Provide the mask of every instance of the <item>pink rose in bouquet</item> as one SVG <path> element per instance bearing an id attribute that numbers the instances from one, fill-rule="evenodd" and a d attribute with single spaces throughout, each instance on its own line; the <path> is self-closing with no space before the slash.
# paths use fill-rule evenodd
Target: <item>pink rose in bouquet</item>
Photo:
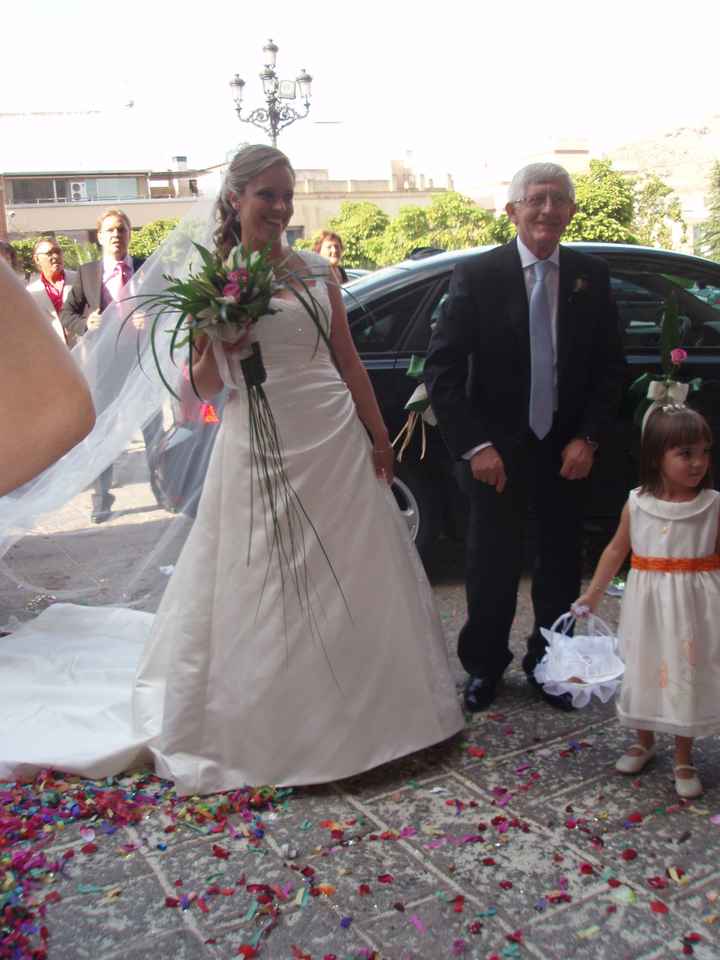
<path id="1" fill-rule="evenodd" d="M 230 298 L 234 300 L 239 300 L 241 294 L 241 290 L 238 284 L 233 282 L 229 282 L 224 285 L 222 293 L 224 297 Z"/>
<path id="2" fill-rule="evenodd" d="M 678 347 L 673 349 L 670 353 L 670 357 L 672 364 L 679 365 L 687 359 L 688 354 L 683 348 Z"/>

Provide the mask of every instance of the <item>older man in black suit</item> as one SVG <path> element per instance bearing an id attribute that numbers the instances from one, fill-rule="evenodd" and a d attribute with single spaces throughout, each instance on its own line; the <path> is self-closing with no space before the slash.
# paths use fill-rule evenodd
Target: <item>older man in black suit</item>
<path id="1" fill-rule="evenodd" d="M 123 210 L 109 209 L 102 214 L 97 222 L 97 236 L 103 255 L 102 259 L 81 265 L 61 313 L 62 325 L 70 336 L 79 337 L 100 327 L 102 323 L 102 313 L 109 304 L 122 298 L 126 293 L 125 286 L 144 261 L 144 258 L 130 256 L 128 252 L 131 234 L 130 220 Z M 94 523 L 102 523 L 109 518 L 115 497 L 110 492 L 113 469 L 111 465 L 94 481 L 91 518 Z M 147 448 L 157 428 L 156 422 L 152 421 L 144 430 Z"/>
<path id="2" fill-rule="evenodd" d="M 469 676 L 465 691 L 465 707 L 472 712 L 486 708 L 495 698 L 497 684 L 510 661 L 509 636 L 515 612 L 529 502 L 534 503 L 538 525 L 538 548 L 532 588 L 535 624 L 522 665 L 530 681 L 552 705 L 570 710 L 569 698 L 545 695 L 534 679 L 534 670 L 546 647 L 539 628 L 550 626 L 578 595 L 580 586 L 582 518 L 587 479 L 618 407 L 625 373 L 617 312 L 610 295 L 608 268 L 603 261 L 559 246 L 559 240 L 575 212 L 574 187 L 565 169 L 554 164 L 533 164 L 520 170 L 512 180 L 506 212 L 517 228 L 517 239 L 456 266 L 444 312 L 432 337 L 425 369 L 429 394 L 445 443 L 460 465 L 471 502 L 467 543 L 467 620 L 459 636 L 458 655 Z"/>

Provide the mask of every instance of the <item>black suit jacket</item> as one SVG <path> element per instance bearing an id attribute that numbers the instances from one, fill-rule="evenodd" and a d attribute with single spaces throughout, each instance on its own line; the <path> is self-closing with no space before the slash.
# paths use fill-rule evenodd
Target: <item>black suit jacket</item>
<path id="1" fill-rule="evenodd" d="M 455 460 L 482 443 L 491 442 L 505 460 L 528 438 L 530 370 L 529 307 L 525 283 L 516 240 L 458 263 L 454 270 L 445 307 L 431 339 L 425 369 L 427 387 L 443 438 Z M 590 437 L 600 442 L 615 418 L 624 382 L 624 362 L 617 310 L 610 295 L 609 272 L 604 261 L 560 246 L 557 333 L 558 408 L 555 434 L 562 445 L 575 437 Z"/>
<path id="2" fill-rule="evenodd" d="M 84 335 L 87 330 L 85 319 L 88 313 L 101 308 L 101 301 L 103 266 L 102 259 L 84 264 L 80 266 L 68 297 L 63 307 L 60 318 L 63 326 L 69 333 L 78 336 Z M 141 257 L 133 257 L 133 272 L 137 271 L 146 259 Z"/>

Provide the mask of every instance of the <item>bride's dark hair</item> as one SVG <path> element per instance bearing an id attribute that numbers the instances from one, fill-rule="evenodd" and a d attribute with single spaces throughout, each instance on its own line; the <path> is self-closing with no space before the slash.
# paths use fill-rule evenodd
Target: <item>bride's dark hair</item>
<path id="1" fill-rule="evenodd" d="M 239 151 L 232 160 L 226 172 L 223 183 L 215 205 L 215 213 L 218 225 L 213 237 L 216 248 L 224 257 L 240 240 L 240 226 L 237 213 L 230 200 L 230 194 L 241 194 L 249 181 L 273 165 L 282 163 L 287 167 L 294 179 L 294 171 L 288 157 L 276 148 L 264 145 L 250 145 Z"/>

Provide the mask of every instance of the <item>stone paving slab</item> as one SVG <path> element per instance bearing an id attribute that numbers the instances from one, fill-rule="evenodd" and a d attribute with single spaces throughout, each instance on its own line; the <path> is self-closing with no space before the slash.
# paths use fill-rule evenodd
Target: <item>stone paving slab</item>
<path id="1" fill-rule="evenodd" d="M 217 955 L 196 933 L 185 931 L 175 931 L 164 936 L 153 937 L 143 942 L 132 941 L 123 946 L 116 952 L 106 954 L 103 960 L 125 960 L 130 957 L 134 960 L 210 960 Z"/>
<path id="2" fill-rule="evenodd" d="M 720 820 L 720 741 L 709 737 L 697 745 L 697 761 L 707 794 L 693 804 L 679 804 L 672 783 L 670 738 L 663 738 L 660 754 L 640 777 L 622 777 L 612 767 L 632 736 L 616 724 L 612 703 L 565 714 L 549 708 L 529 689 L 519 668 L 525 639 L 532 626 L 528 584 L 524 580 L 511 642 L 516 657 L 491 711 L 469 718 L 465 731 L 446 743 L 338 783 L 297 790 L 262 817 L 265 835 L 247 840 L 248 820 L 234 815 L 219 834 L 182 821 L 168 834 L 164 817 L 154 812 L 137 824 L 107 834 L 100 823 L 71 824 L 49 834 L 44 851 L 51 860 L 73 851 L 60 874 L 44 876 L 44 889 L 63 898 L 45 905 L 51 960 L 230 960 L 243 944 L 256 944 L 260 960 L 324 959 L 373 960 L 436 960 L 455 957 L 510 960 L 681 960 L 684 934 L 699 933 L 691 954 L 703 960 L 720 959 Z M 55 526 L 13 548 L 18 570 L 62 587 L 64 562 L 80 565 L 96 586 L 95 562 L 111 553 L 118 579 L 124 579 L 173 521 L 155 506 L 150 490 L 136 481 L 142 451 L 135 450 L 116 470 L 117 512 L 100 531 L 88 525 L 89 493 L 82 494 Z M 434 585 L 460 695 L 464 675 L 453 646 L 465 610 L 459 549 L 445 544 Z M 25 619 L 50 602 L 43 594 L 1 581 L 2 610 Z M 151 610 L 167 580 L 156 570 L 146 570 L 141 582 Z M 618 601 L 606 597 L 600 611 L 611 624 L 617 622 Z M 248 884 L 265 884 L 275 890 L 268 908 Z M 115 600 L 115 583 L 103 570 L 100 597 Z M 186 908 L 166 906 L 166 899 L 193 895 Z M 89 828 L 95 831 L 96 852 L 83 854 Z M 668 913 L 653 912 L 652 903 L 664 905 Z M 218 858 L 214 843 L 229 854 Z"/>
<path id="3" fill-rule="evenodd" d="M 290 960 L 299 954 L 293 952 L 293 948 L 301 949 L 302 956 L 323 957 L 330 951 L 339 956 L 359 956 L 358 950 L 365 949 L 369 957 L 372 951 L 378 949 L 378 944 L 360 924 L 354 923 L 347 928 L 341 926 L 342 916 L 325 898 L 306 910 L 292 910 L 283 915 L 283 921 L 260 941 L 258 956 L 268 960 Z M 247 942 L 251 935 L 263 928 L 259 925 L 255 928 L 246 925 L 222 932 L 211 947 L 211 956 L 221 958 L 237 956 L 238 947 Z"/>
<path id="4" fill-rule="evenodd" d="M 376 934 L 382 945 L 381 955 L 405 960 L 431 960 L 454 956 L 452 944 L 461 940 L 465 945 L 461 957 L 486 957 L 490 951 L 492 940 L 502 943 L 509 930 L 504 928 L 499 916 L 487 917 L 475 921 L 483 925 L 479 933 L 468 933 L 468 916 L 479 916 L 480 912 L 463 904 L 463 914 L 455 912 L 453 905 L 434 896 L 413 904 L 403 912 L 380 918 L 369 928 L 370 934 Z"/>
<path id="5" fill-rule="evenodd" d="M 50 956 L 83 960 L 96 960 L 123 948 L 127 956 L 133 956 L 133 948 L 164 934 L 174 933 L 177 929 L 177 918 L 172 910 L 157 910 L 157 904 L 163 902 L 165 894 L 157 877 L 152 873 L 124 882 L 120 896 L 112 899 L 92 894 L 68 898 L 62 910 L 53 910 L 51 914 L 52 930 L 52 951 Z"/>
<path id="6" fill-rule="evenodd" d="M 131 832 L 123 830 L 111 837 L 105 837 L 96 829 L 96 836 L 92 843 L 97 846 L 96 852 L 89 854 L 82 853 L 82 847 L 88 842 L 88 838 L 80 838 L 74 843 L 61 849 L 49 848 L 49 854 L 66 852 L 72 850 L 74 855 L 65 867 L 65 875 L 69 883 L 65 888 L 64 899 L 74 897 L 87 898 L 87 894 L 79 892 L 83 887 L 101 885 L 104 891 L 112 889 L 153 873 L 152 867 L 140 852 L 130 852 L 122 846 L 130 847 L 134 845 L 134 838 Z M 93 900 L 103 896 L 103 892 L 92 890 Z"/>

